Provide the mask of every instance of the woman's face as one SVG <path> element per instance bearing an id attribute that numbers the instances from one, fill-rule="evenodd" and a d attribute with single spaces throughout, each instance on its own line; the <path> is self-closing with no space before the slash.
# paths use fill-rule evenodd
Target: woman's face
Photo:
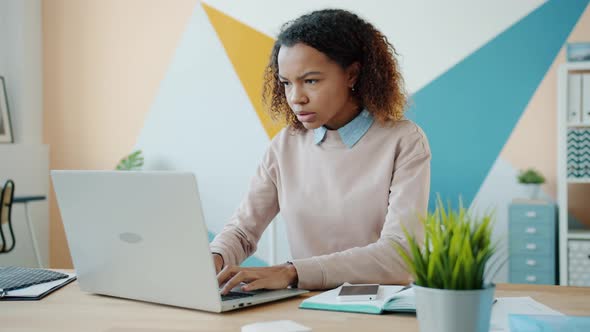
<path id="1" fill-rule="evenodd" d="M 299 43 L 289 47 L 281 46 L 278 55 L 279 80 L 283 84 L 287 101 L 290 107 L 304 127 L 308 129 L 315 129 L 324 125 L 330 129 L 338 129 L 353 119 L 360 112 L 358 104 L 351 95 L 351 90 L 358 76 L 360 66 L 356 63 L 344 69 L 321 52 L 305 44 Z"/>

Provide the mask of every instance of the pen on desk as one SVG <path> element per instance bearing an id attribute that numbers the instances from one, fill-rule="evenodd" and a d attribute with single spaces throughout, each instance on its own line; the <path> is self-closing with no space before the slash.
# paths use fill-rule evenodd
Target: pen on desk
<path id="1" fill-rule="evenodd" d="M 409 285 L 406 285 L 401 289 L 396 292 L 397 293 L 399 293 L 412 287 L 412 284 L 407 284 Z"/>

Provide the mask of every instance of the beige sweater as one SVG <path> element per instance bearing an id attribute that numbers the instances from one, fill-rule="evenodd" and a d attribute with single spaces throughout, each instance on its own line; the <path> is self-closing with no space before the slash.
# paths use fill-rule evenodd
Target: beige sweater
<path id="1" fill-rule="evenodd" d="M 318 289 L 333 288 L 345 282 L 356 283 L 407 284 L 409 276 L 404 269 L 405 265 L 392 244 L 396 242 L 406 246 L 402 224 L 421 239 L 423 228 L 417 217 L 426 214 L 429 196 L 431 155 L 427 139 L 421 129 L 410 120 L 402 120 L 389 127 L 384 127 L 375 122 L 361 139 L 351 149 L 344 145 L 337 131 L 328 131 L 323 142 L 318 145 L 314 144 L 314 135 L 312 129 L 294 134 L 285 128 L 273 139 L 251 182 L 249 191 L 231 220 L 211 244 L 211 250 L 221 254 L 225 263 L 237 265 L 255 252 L 261 235 L 273 218 L 280 212 L 286 224 L 293 262 L 298 274 L 299 288 Z"/>

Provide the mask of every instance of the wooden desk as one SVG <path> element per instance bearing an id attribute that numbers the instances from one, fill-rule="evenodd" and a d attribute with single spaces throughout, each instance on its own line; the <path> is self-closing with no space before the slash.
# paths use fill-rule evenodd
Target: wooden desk
<path id="1" fill-rule="evenodd" d="M 314 332 L 325 331 L 418 331 L 416 315 L 402 314 L 371 315 L 297 309 L 301 300 L 312 295 L 305 295 L 298 298 L 271 303 L 222 314 L 215 314 L 186 309 L 82 293 L 75 281 L 40 301 L 26 302 L 0 302 L 0 331 L 60 331 L 156 332 L 171 331 L 175 332 L 188 331 L 239 331 L 242 325 L 260 321 L 290 319 L 312 328 Z M 573 315 L 590 315 L 590 288 L 501 284 L 495 296 L 530 296 L 536 300 L 566 314 Z"/>

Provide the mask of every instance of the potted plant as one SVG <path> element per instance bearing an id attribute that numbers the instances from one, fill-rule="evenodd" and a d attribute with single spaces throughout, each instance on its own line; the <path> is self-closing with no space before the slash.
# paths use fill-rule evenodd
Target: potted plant
<path id="1" fill-rule="evenodd" d="M 144 159 L 142 155 L 142 151 L 140 150 L 136 150 L 122 159 L 121 159 L 119 163 L 116 167 L 116 171 L 117 170 L 129 171 L 140 170 L 144 163 Z"/>
<path id="2" fill-rule="evenodd" d="M 517 178 L 519 183 L 525 186 L 528 195 L 530 199 L 537 199 L 540 189 L 540 185 L 544 183 L 545 179 L 541 173 L 532 168 L 528 168 L 530 169 L 520 171 Z"/>
<path id="3" fill-rule="evenodd" d="M 424 243 L 404 229 L 408 245 L 407 249 L 396 242 L 395 246 L 406 264 L 408 271 L 413 277 L 413 286 L 416 298 L 417 316 L 421 332 L 488 332 L 495 285 L 484 280 L 485 265 L 495 252 L 495 245 L 491 243 L 491 230 L 493 213 L 486 214 L 481 217 L 473 217 L 460 203 L 459 210 L 453 210 L 450 205 L 446 208 L 439 197 L 435 211 L 427 213 L 421 220 L 424 225 Z"/>

